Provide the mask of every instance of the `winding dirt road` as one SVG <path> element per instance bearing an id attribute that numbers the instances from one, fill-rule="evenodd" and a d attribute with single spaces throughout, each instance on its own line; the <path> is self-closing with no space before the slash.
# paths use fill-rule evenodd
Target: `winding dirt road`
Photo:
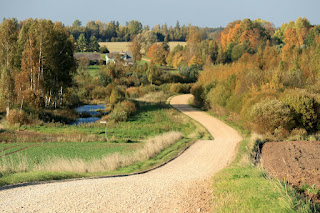
<path id="1" fill-rule="evenodd" d="M 227 165 L 233 158 L 237 144 L 242 138 L 236 131 L 222 122 L 208 115 L 189 106 L 188 101 L 192 95 L 183 95 L 174 97 L 171 101 L 171 105 L 199 122 L 206 127 L 213 136 L 215 140 L 198 141 L 179 157 L 162 167 L 147 173 L 133 176 L 112 178 L 89 179 L 34 185 L 3 190 L 0 189 L 0 212 L 201 212 L 206 212 L 210 211 L 210 200 L 212 196 L 210 189 L 210 178 L 218 171 Z"/>

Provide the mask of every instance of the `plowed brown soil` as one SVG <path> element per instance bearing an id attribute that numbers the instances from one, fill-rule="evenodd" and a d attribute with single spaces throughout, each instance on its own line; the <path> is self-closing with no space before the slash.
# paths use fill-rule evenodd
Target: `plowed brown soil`
<path id="1" fill-rule="evenodd" d="M 303 141 L 295 141 L 293 142 L 269 142 L 264 145 L 262 149 L 262 164 L 269 174 L 276 177 L 286 181 L 295 186 L 298 187 L 302 186 L 303 184 L 307 184 L 311 187 L 314 183 L 317 190 L 320 190 L 320 141 L 313 142 Z M 314 200 L 318 202 L 320 201 L 319 196 L 313 196 Z"/>

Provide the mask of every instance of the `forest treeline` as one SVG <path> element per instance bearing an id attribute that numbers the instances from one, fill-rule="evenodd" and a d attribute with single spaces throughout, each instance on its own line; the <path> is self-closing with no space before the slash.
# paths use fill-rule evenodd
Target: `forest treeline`
<path id="1" fill-rule="evenodd" d="M 20 110 L 30 107 L 35 109 L 44 108 L 56 108 L 63 105 L 64 93 L 65 89 L 72 85 L 72 75 L 75 73 L 77 65 L 74 56 L 74 39 L 69 34 L 63 24 L 58 22 L 54 23 L 49 20 L 36 20 L 30 19 L 19 22 L 15 19 L 4 19 L 0 26 L 0 94 L 0 100 L 1 106 L 6 108 L 8 114 L 11 107 L 20 108 Z"/>
<path id="2" fill-rule="evenodd" d="M 320 81 L 319 77 L 320 67 L 320 25 L 313 26 L 306 18 L 299 18 L 295 21 L 284 23 L 280 28 L 276 29 L 269 22 L 258 20 L 253 21 L 246 19 L 230 23 L 220 34 L 219 38 L 214 41 L 196 42 L 193 57 L 199 58 L 200 64 L 204 66 L 204 71 L 200 74 L 198 82 L 192 88 L 196 104 L 212 109 L 218 112 L 225 108 L 236 115 L 240 115 L 239 120 L 258 132 L 281 138 L 300 136 L 320 131 Z M 187 52 L 181 54 L 185 64 L 192 61 Z M 209 48 L 209 54 L 205 53 Z"/>
<path id="3" fill-rule="evenodd" d="M 67 26 L 66 28 L 71 35 L 77 40 L 81 34 L 89 41 L 91 37 L 94 37 L 97 41 L 102 42 L 126 42 L 130 41 L 137 35 L 147 31 L 151 32 L 156 37 L 157 41 L 161 42 L 165 40 L 166 37 L 168 41 L 185 41 L 189 30 L 192 26 L 191 25 L 185 26 L 187 25 L 180 26 L 180 23 L 178 21 L 174 27 L 166 24 L 161 25 L 159 24 L 151 27 L 147 25 L 143 26 L 141 22 L 134 20 L 129 21 L 124 25 L 120 25 L 119 21 L 112 21 L 105 23 L 98 20 L 96 21 L 88 21 L 84 27 L 80 20 L 75 20 L 71 26 Z M 206 38 L 214 37 L 214 32 L 222 28 L 200 28 Z"/>
<path id="4" fill-rule="evenodd" d="M 81 100 L 92 99 L 103 99 L 112 104 L 123 101 L 125 97 L 134 98 L 140 97 L 148 91 L 159 90 L 174 92 L 188 92 L 190 88 L 195 97 L 195 103 L 202 107 L 220 112 L 227 110 L 237 117 L 244 124 L 258 132 L 280 137 L 286 137 L 317 132 L 320 128 L 320 82 L 319 78 L 320 64 L 320 26 L 311 24 L 306 18 L 299 18 L 276 29 L 272 23 L 261 19 L 253 20 L 247 19 L 235 21 L 214 33 L 195 26 L 187 26 L 185 34 L 186 46 L 177 45 L 173 50 L 168 47 L 169 36 L 163 36 L 163 43 L 154 31 L 143 26 L 136 21 L 129 22 L 125 27 L 129 32 L 131 40 L 130 47 L 137 62 L 141 59 L 143 53 L 151 59 L 151 64 L 136 63 L 132 66 L 124 66 L 120 63 L 103 65 L 94 77 L 87 72 L 89 62 L 85 60 L 76 61 L 73 56 L 79 39 L 90 38 L 96 35 L 79 33 L 78 39 L 69 32 L 71 28 L 46 20 L 27 20 L 18 22 L 14 19 L 4 19 L 0 26 L 0 62 L 1 80 L 0 101 L 2 108 L 14 108 L 22 110 L 42 108 L 56 108 L 67 105 L 73 106 Z M 97 48 L 97 39 L 92 39 L 92 48 Z M 79 23 L 73 25 L 83 29 L 88 29 Z"/>

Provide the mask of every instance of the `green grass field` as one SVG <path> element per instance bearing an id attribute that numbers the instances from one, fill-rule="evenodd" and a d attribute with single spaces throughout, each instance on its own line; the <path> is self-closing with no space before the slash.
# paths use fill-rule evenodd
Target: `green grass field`
<path id="1" fill-rule="evenodd" d="M 89 65 L 87 70 L 92 77 L 98 76 L 97 75 L 97 74 L 101 67 L 101 65 Z"/>
<path id="2" fill-rule="evenodd" d="M 39 142 L 11 143 L 0 143 L 0 171 L 1 169 L 1 163 L 9 162 L 13 168 L 12 170 L 3 168 L 0 172 L 0 186 L 8 184 L 23 182 L 81 177 L 101 175 L 107 175 L 131 173 L 147 169 L 170 159 L 176 155 L 192 142 L 206 134 L 202 127 L 177 111 L 165 105 L 154 104 L 152 105 L 142 105 L 137 113 L 126 122 L 114 123 L 108 123 L 108 132 L 109 142 L 104 141 L 104 125 L 99 123 L 86 124 L 77 126 L 59 125 L 51 124 L 32 126 L 23 126 L 19 127 L 20 131 L 25 132 L 34 132 L 39 135 L 57 135 L 57 137 L 68 137 L 73 138 L 74 142 L 55 142 L 47 141 Z M 121 155 L 129 155 L 141 149 L 148 138 L 170 131 L 178 131 L 183 133 L 184 138 L 171 145 L 163 150 L 151 159 L 139 162 L 135 162 L 131 165 L 123 167 L 110 171 L 89 173 L 38 171 L 29 168 L 39 165 L 51 159 L 63 158 L 64 159 L 78 159 L 89 162 L 117 153 Z M 78 138 L 85 138 L 90 142 L 77 142 Z M 190 134 L 195 132 L 199 134 Z"/>
<path id="3" fill-rule="evenodd" d="M 125 153 L 129 153 L 135 150 L 141 146 L 137 143 L 128 144 L 124 143 L 117 143 L 95 142 L 45 142 L 41 143 L 24 143 L 18 144 L 20 146 L 15 147 L 17 144 L 10 144 L 13 148 L 7 147 L 6 150 L 1 152 L 1 150 L 5 148 L 7 144 L 0 144 L 0 154 L 8 154 L 21 149 L 26 148 L 26 149 L 11 155 L 10 158 L 17 159 L 22 156 L 26 156 L 29 161 L 28 164 L 32 166 L 35 164 L 40 163 L 48 158 L 58 157 L 75 158 L 79 158 L 88 161 L 94 159 L 100 158 L 103 156 L 113 153 L 118 152 L 122 154 Z"/>
<path id="4" fill-rule="evenodd" d="M 180 121 L 174 120 L 174 116 L 178 116 L 178 112 L 165 105 L 142 105 L 138 111 L 134 116 L 130 117 L 127 122 L 111 123 L 107 123 L 108 133 L 109 137 L 116 141 L 120 142 L 124 142 L 129 139 L 135 141 L 145 139 L 148 137 L 163 133 L 169 131 L 180 131 L 186 134 L 192 130 L 193 126 L 191 123 L 181 123 Z M 25 130 L 34 131 L 39 133 L 70 134 L 88 134 L 95 135 L 99 137 L 104 137 L 104 125 L 98 122 L 96 123 L 76 125 L 60 125 L 56 126 L 52 125 L 32 126 L 24 126 L 20 127 L 20 130 Z"/>

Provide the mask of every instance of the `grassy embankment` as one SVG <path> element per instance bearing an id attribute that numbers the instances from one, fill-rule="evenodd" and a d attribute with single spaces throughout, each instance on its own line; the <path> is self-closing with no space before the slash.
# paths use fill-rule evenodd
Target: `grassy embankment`
<path id="1" fill-rule="evenodd" d="M 217 173 L 213 178 L 213 190 L 214 194 L 213 203 L 213 211 L 216 212 L 315 212 L 319 211 L 318 207 L 313 203 L 306 199 L 295 191 L 292 187 L 287 184 L 269 176 L 261 166 L 255 166 L 251 158 L 256 138 L 252 137 L 249 131 L 235 122 L 231 121 L 228 116 L 221 117 L 215 116 L 226 123 L 239 131 L 242 135 L 244 139 L 240 143 L 238 147 L 238 152 L 233 162 L 226 168 Z"/>
<path id="2" fill-rule="evenodd" d="M 15 183 L 83 177 L 124 174 L 132 173 L 146 170 L 161 164 L 174 157 L 199 137 L 209 137 L 207 132 L 201 126 L 175 110 L 163 104 L 142 105 L 137 113 L 126 122 L 114 123 L 108 123 L 108 132 L 111 142 L 107 143 L 104 140 L 104 126 L 98 123 L 77 126 L 57 125 L 50 124 L 41 126 L 21 126 L 20 130 L 49 137 L 49 141 L 33 142 L 23 143 L 19 141 L 15 143 L 4 143 L 0 144 L 0 149 L 2 157 L 0 161 L 0 186 Z M 164 139 L 157 138 L 150 141 L 146 139 L 170 131 L 177 131 L 182 133 L 183 138 L 170 135 L 163 135 Z M 2 156 L 17 151 L 19 152 L 4 156 Z M 6 131 L 15 131 L 11 129 Z"/>

